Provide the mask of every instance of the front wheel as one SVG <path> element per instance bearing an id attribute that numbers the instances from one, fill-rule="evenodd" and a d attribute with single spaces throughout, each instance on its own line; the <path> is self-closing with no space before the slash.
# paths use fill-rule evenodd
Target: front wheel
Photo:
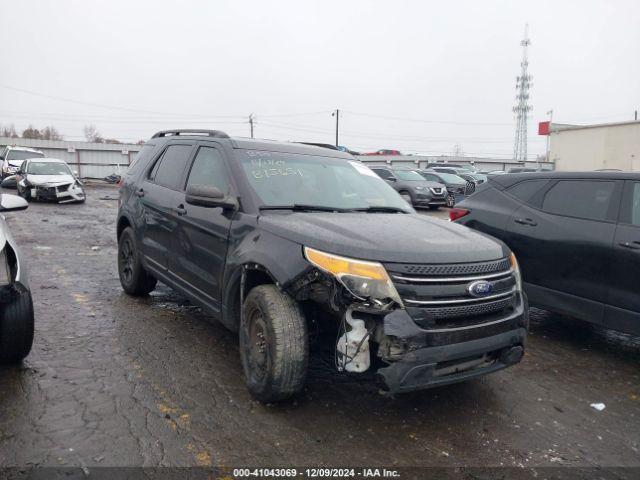
<path id="1" fill-rule="evenodd" d="M 450 208 L 454 207 L 455 203 L 455 197 L 452 195 L 448 195 L 446 199 L 446 206 Z"/>
<path id="2" fill-rule="evenodd" d="M 133 229 L 127 226 L 120 235 L 118 242 L 118 271 L 121 284 L 125 292 L 134 296 L 143 296 L 153 291 L 157 283 L 156 279 L 148 273 L 142 264 L 140 259 L 140 255 L 136 245 Z"/>
<path id="3" fill-rule="evenodd" d="M 248 389 L 252 396 L 261 402 L 267 403 L 282 400 L 293 396 L 302 389 L 306 376 L 309 350 L 306 320 L 300 307 L 294 299 L 280 291 L 275 285 L 259 285 L 251 290 L 245 299 L 240 328 L 240 353 Z"/>
<path id="4" fill-rule="evenodd" d="M 31 193 L 29 189 L 24 187 L 21 187 L 18 183 L 16 186 L 18 195 L 25 199 L 26 201 L 30 201 L 31 199 Z"/>
<path id="5" fill-rule="evenodd" d="M 24 291 L 17 294 L 11 302 L 6 304 L 1 307 L 0 323 L 0 363 L 5 364 L 11 364 L 20 363 L 29 353 L 32 347 L 34 334 L 34 315 L 31 295 L 29 291 Z"/>

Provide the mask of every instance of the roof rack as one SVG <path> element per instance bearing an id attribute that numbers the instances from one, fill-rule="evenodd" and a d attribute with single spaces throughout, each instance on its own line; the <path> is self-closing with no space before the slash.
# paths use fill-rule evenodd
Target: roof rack
<path id="1" fill-rule="evenodd" d="M 172 130 L 166 130 L 160 131 L 154 134 L 152 138 L 164 137 L 169 136 L 192 135 L 199 135 L 212 137 L 219 138 L 230 138 L 227 133 L 217 130 L 190 129 L 174 129 Z"/>

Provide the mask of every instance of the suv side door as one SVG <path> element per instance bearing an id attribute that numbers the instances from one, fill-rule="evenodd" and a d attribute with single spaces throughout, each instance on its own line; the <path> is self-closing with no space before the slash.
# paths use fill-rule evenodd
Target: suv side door
<path id="1" fill-rule="evenodd" d="M 183 187 L 185 171 L 193 150 L 192 141 L 171 141 L 163 150 L 143 175 L 142 181 L 135 193 L 140 199 L 143 220 L 139 234 L 141 248 L 145 263 L 151 269 L 166 275 L 173 269 L 173 256 L 174 236 L 177 228 L 176 211 L 184 201 Z"/>
<path id="2" fill-rule="evenodd" d="M 607 295 L 606 285 L 611 273 L 612 248 L 621 185 L 621 181 L 605 179 L 562 179 L 552 181 L 513 213 L 507 226 L 508 232 L 506 242 L 513 250 L 522 266 L 523 280 L 532 303 L 546 306 L 554 310 L 573 314 L 582 319 L 601 324 Z"/>
<path id="3" fill-rule="evenodd" d="M 608 280 L 609 290 L 608 304 L 605 308 L 605 326 L 635 334 L 640 334 L 640 213 L 640 181 L 627 180 L 625 184 L 620 211 L 620 217 L 616 230 L 613 245 L 614 257 L 612 261 L 612 274 Z"/>
<path id="4" fill-rule="evenodd" d="M 225 212 L 221 207 L 213 208 L 193 205 L 183 202 L 183 210 L 177 217 L 178 226 L 175 237 L 175 254 L 177 282 L 214 312 L 220 312 L 221 294 L 221 283 L 226 262 L 232 212 Z M 211 142 L 198 142 L 194 159 L 190 163 L 185 184 L 185 192 L 192 185 L 204 185 L 216 187 L 226 194 L 234 194 L 229 171 L 224 150 L 218 144 Z"/>

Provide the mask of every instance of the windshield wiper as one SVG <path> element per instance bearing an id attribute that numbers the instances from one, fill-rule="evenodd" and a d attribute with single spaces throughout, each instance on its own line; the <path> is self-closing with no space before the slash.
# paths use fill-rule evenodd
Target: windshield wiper
<path id="1" fill-rule="evenodd" d="M 345 212 L 350 210 L 342 208 L 318 205 L 296 204 L 292 204 L 290 205 L 263 205 L 258 207 L 259 210 L 281 210 L 304 211 L 334 212 Z"/>
<path id="2" fill-rule="evenodd" d="M 350 211 L 364 212 L 371 213 L 410 213 L 405 210 L 401 208 L 397 207 L 387 206 L 368 206 L 370 207 L 350 209 Z"/>

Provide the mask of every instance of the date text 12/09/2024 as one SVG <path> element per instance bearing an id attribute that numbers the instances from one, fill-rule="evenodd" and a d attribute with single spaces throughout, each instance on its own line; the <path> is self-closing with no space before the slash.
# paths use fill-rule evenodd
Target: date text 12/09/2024
<path id="1" fill-rule="evenodd" d="M 296 477 L 311 478 L 399 478 L 400 474 L 397 470 L 382 468 L 307 468 L 303 469 L 289 468 L 258 468 L 254 469 L 248 468 L 243 469 L 233 469 L 233 478 L 292 478 Z"/>

